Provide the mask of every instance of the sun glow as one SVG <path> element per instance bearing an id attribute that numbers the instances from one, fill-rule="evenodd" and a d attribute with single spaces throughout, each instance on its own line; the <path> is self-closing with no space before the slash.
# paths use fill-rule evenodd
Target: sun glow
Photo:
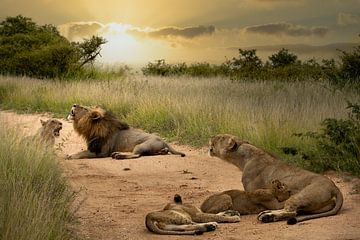
<path id="1" fill-rule="evenodd" d="M 112 23 L 107 25 L 104 29 L 102 29 L 100 34 L 108 41 L 103 47 L 102 54 L 104 60 L 108 62 L 121 61 L 128 61 L 135 60 L 137 51 L 141 46 L 140 42 L 135 39 L 134 37 L 127 33 L 129 26 L 122 24 Z"/>

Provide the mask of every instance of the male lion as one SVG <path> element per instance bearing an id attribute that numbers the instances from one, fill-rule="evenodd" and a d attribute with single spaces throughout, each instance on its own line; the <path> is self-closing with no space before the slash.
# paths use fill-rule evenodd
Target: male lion
<path id="1" fill-rule="evenodd" d="M 43 143 L 50 145 L 48 146 L 53 146 L 55 142 L 55 138 L 59 136 L 60 135 L 60 131 L 62 128 L 62 124 L 59 120 L 55 119 L 50 119 L 46 121 L 40 119 L 41 124 L 42 126 L 38 131 L 35 136 L 37 138 Z"/>
<path id="2" fill-rule="evenodd" d="M 281 203 L 289 198 L 291 194 L 286 185 L 279 181 L 280 180 L 274 179 L 269 187 L 260 189 L 250 192 L 238 190 L 234 189 L 215 194 L 207 198 L 202 204 L 200 208 L 203 212 L 210 213 L 216 213 L 225 211 L 230 210 L 234 210 L 242 214 L 250 214 L 259 213 L 267 209 L 264 204 L 272 209 L 277 209 L 282 207 Z"/>
<path id="3" fill-rule="evenodd" d="M 70 159 L 92 158 L 107 157 L 111 156 L 112 158 L 119 159 L 124 159 L 137 158 L 141 156 L 148 155 L 168 154 L 168 152 L 185 157 L 184 153 L 179 152 L 174 149 L 167 143 L 159 137 L 153 134 L 146 133 L 141 130 L 129 127 L 129 125 L 119 120 L 110 112 L 98 107 L 86 107 L 74 104 L 68 117 L 69 120 L 73 120 L 73 126 L 75 130 L 79 135 L 83 136 L 87 143 L 88 149 L 68 157 Z M 122 152 L 133 152 L 129 154 L 125 154 Z"/>
<path id="4" fill-rule="evenodd" d="M 294 224 L 301 221 L 322 217 L 334 215 L 338 213 L 342 206 L 343 202 L 343 197 L 341 192 L 331 180 L 324 176 L 307 171 L 300 168 L 288 165 L 275 157 L 252 145 L 232 135 L 225 134 L 216 136 L 210 140 L 210 148 L 209 152 L 211 156 L 215 156 L 233 164 L 243 172 L 242 181 L 245 191 L 254 191 L 266 187 L 272 179 L 277 179 L 287 185 L 291 193 L 289 198 L 275 207 L 265 202 L 262 203 L 268 210 L 262 212 L 258 215 L 258 219 L 263 222 L 270 222 L 288 219 L 288 224 Z M 303 216 L 297 216 L 300 212 Z"/>
<path id="5" fill-rule="evenodd" d="M 217 228 L 217 223 L 232 223 L 240 221 L 240 215 L 238 212 L 231 210 L 215 214 L 204 213 L 198 208 L 190 204 L 183 204 L 180 195 L 176 194 L 174 197 L 174 202 L 166 205 L 163 210 L 151 212 L 146 215 L 145 223 L 148 230 L 157 234 L 170 235 L 187 235 L 202 234 L 203 232 L 212 231 Z"/>

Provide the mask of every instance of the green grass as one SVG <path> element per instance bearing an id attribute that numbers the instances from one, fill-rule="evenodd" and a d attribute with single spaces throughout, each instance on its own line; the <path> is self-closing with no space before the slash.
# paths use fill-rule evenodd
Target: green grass
<path id="1" fill-rule="evenodd" d="M 73 214 L 70 208 L 74 195 L 69 189 L 53 152 L 43 146 L 32 141 L 21 141 L 21 136 L 10 130 L 2 123 L 0 129 L 0 170 L 0 239 L 34 240 L 45 239 L 74 239 L 76 236 L 68 229 L 69 223 L 73 224 L 74 219 Z"/>
<path id="2" fill-rule="evenodd" d="M 252 143 L 269 151 L 281 155 L 291 162 L 305 166 L 311 166 L 301 158 L 284 155 L 281 148 L 287 146 L 308 150 L 313 148 L 314 140 L 310 139 L 302 139 L 292 135 L 296 133 L 318 130 L 322 121 L 326 118 L 343 118 L 347 116 L 346 108 L 347 104 L 346 100 L 356 103 L 360 101 L 360 94 L 354 90 L 332 91 L 326 81 L 289 82 L 269 81 L 243 81 L 233 82 L 224 78 L 152 77 L 136 76 L 109 81 L 53 82 L 24 78 L 0 77 L 0 89 L 1 109 L 14 109 L 24 112 L 52 112 L 61 117 L 66 117 L 73 103 L 88 105 L 101 105 L 111 110 L 134 127 L 138 127 L 151 132 L 156 132 L 170 140 L 176 140 L 183 144 L 188 144 L 194 146 L 202 146 L 206 145 L 210 137 L 220 133 L 230 133 L 248 140 Z"/>

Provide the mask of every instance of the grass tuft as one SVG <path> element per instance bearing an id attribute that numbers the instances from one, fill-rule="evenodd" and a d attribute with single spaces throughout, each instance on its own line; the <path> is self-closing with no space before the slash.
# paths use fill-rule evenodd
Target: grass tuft
<path id="1" fill-rule="evenodd" d="M 69 223 L 74 223 L 74 217 L 70 207 L 74 197 L 74 193 L 70 191 L 63 176 L 53 151 L 33 141 L 20 141 L 21 137 L 16 133 L 5 128 L 3 123 L 0 128 L 0 137 L 2 140 L 0 143 L 0 182 L 1 186 L 0 193 L 0 239 L 34 240 L 43 239 L 74 239 L 76 237 L 68 227 Z"/>

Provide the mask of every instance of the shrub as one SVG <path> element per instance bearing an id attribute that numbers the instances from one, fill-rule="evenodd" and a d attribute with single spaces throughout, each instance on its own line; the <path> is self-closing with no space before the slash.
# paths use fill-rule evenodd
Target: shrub
<path id="1" fill-rule="evenodd" d="M 230 60 L 230 66 L 233 70 L 237 70 L 242 69 L 250 71 L 252 70 L 256 70 L 262 67 L 262 62 L 260 58 L 256 55 L 256 49 L 252 49 L 248 50 L 239 49 L 239 58 L 233 58 L 231 62 Z"/>
<path id="2" fill-rule="evenodd" d="M 31 77 L 44 78 L 51 78 L 68 76 L 70 72 L 75 72 L 82 68 L 85 64 L 92 64 L 96 58 L 100 53 L 101 47 L 106 41 L 100 37 L 93 37 L 80 43 L 72 43 L 60 35 L 55 26 L 51 25 L 38 25 L 29 18 L 20 15 L 15 17 L 7 17 L 4 21 L 0 22 L 0 63 L 1 67 L 0 74 L 26 75 Z"/>
<path id="3" fill-rule="evenodd" d="M 342 55 L 340 57 L 341 61 L 340 72 L 339 71 L 341 81 L 342 81 L 341 85 L 347 84 L 354 85 L 360 87 L 360 46 L 356 46 L 352 52 L 341 51 Z"/>
<path id="4" fill-rule="evenodd" d="M 288 49 L 283 48 L 276 53 L 270 56 L 269 59 L 273 67 L 282 67 L 296 63 L 297 57 L 295 54 L 289 52 Z"/>
<path id="5" fill-rule="evenodd" d="M 317 167 L 320 171 L 329 170 L 338 170 L 347 171 L 360 176 L 360 105 L 348 103 L 348 108 L 350 111 L 348 119 L 341 119 L 327 118 L 321 123 L 322 129 L 318 132 L 308 132 L 304 134 L 296 134 L 296 136 L 305 137 L 309 137 L 314 139 L 319 153 L 315 155 L 312 153 L 305 153 L 305 156 L 312 156 L 311 162 L 310 164 Z"/>

